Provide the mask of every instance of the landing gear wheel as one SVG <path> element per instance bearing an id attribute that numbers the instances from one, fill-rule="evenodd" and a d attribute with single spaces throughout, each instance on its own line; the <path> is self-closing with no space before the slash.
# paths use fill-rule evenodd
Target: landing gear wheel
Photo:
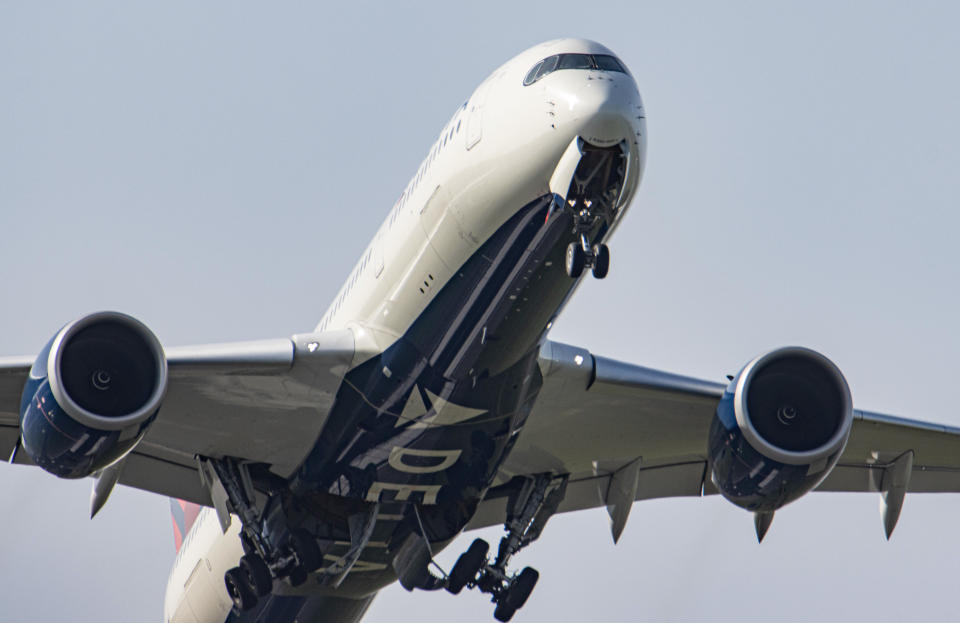
<path id="1" fill-rule="evenodd" d="M 568 276 L 575 279 L 581 277 L 585 264 L 586 257 L 583 250 L 578 242 L 571 242 L 568 246 L 566 252 L 565 266 Z"/>
<path id="2" fill-rule="evenodd" d="M 499 621 L 505 623 L 511 620 L 516 611 L 516 609 L 508 603 L 509 599 L 503 599 L 497 605 L 494 611 L 494 618 Z"/>
<path id="3" fill-rule="evenodd" d="M 248 583 L 245 576 L 241 571 L 239 567 L 233 567 L 224 574 L 224 579 L 227 590 L 233 602 L 233 609 L 238 614 L 254 607 L 257 602 L 257 598 L 252 587 Z"/>
<path id="4" fill-rule="evenodd" d="M 308 574 L 302 567 L 296 566 L 289 574 L 287 580 L 293 588 L 301 585 L 307 580 Z"/>
<path id="5" fill-rule="evenodd" d="M 288 548 L 298 561 L 298 567 L 303 569 L 307 573 L 314 571 L 322 566 L 323 562 L 323 556 L 319 546 L 313 536 L 303 530 L 292 530 L 288 542 Z"/>
<path id="6" fill-rule="evenodd" d="M 271 592 L 273 582 L 269 567 L 259 555 L 255 554 L 247 554 L 240 559 L 239 568 L 249 585 L 253 590 L 256 596 L 263 597 Z"/>
<path id="7" fill-rule="evenodd" d="M 520 609 L 526 602 L 537 582 L 539 578 L 539 574 L 537 570 L 531 567 L 525 567 L 513 581 L 508 590 L 505 601 L 515 609 Z"/>
<path id="8" fill-rule="evenodd" d="M 490 545 L 484 540 L 476 539 L 467 550 L 457 560 L 448 577 L 446 589 L 453 594 L 458 594 L 470 581 L 474 579 L 485 562 Z"/>
<path id="9" fill-rule="evenodd" d="M 598 279 L 602 279 L 606 277 L 608 273 L 610 260 L 610 254 L 607 245 L 602 244 L 593 246 L 594 262 L 592 269 L 593 276 Z"/>

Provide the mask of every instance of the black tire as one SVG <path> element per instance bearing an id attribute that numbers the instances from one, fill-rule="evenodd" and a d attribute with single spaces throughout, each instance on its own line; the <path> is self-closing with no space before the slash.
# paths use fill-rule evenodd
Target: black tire
<path id="1" fill-rule="evenodd" d="M 233 608 L 236 613 L 240 613 L 249 610 L 255 606 L 257 602 L 257 598 L 252 587 L 248 583 L 244 574 L 239 567 L 234 567 L 227 571 L 224 576 L 224 581 L 228 592 L 233 602 Z"/>
<path id="2" fill-rule="evenodd" d="M 258 597 L 263 597 L 271 592 L 273 580 L 270 570 L 263 558 L 256 554 L 247 554 L 240 559 L 239 568 L 245 576 L 248 583 Z"/>
<path id="3" fill-rule="evenodd" d="M 510 586 L 505 600 L 515 609 L 519 609 L 525 604 L 536 584 L 539 578 L 539 574 L 537 570 L 531 567 L 525 567 L 513 581 Z"/>
<path id="4" fill-rule="evenodd" d="M 446 589 L 453 594 L 457 594 L 472 580 L 476 577 L 477 573 L 485 563 L 489 549 L 489 545 L 485 540 L 475 539 L 467 551 L 458 558 L 448 577 Z"/>
<path id="5" fill-rule="evenodd" d="M 288 548 L 294 555 L 298 562 L 298 566 L 308 573 L 316 570 L 322 566 L 323 562 L 323 554 L 316 540 L 307 532 L 303 530 L 292 530 L 288 542 Z"/>
<path id="6" fill-rule="evenodd" d="M 592 269 L 593 276 L 598 279 L 602 279 L 606 277 L 609 271 L 610 255 L 607 245 L 602 244 L 600 245 L 594 245 L 593 250 L 595 256 L 594 265 Z"/>
<path id="7" fill-rule="evenodd" d="M 566 253 L 565 264 L 566 271 L 569 276 L 574 279 L 578 278 L 582 275 L 585 264 L 585 255 L 582 248 L 578 242 L 573 242 L 568 245 Z"/>
<path id="8" fill-rule="evenodd" d="M 506 623 L 511 620 L 516 611 L 508 602 L 508 599 L 504 599 L 499 603 L 498 603 L 494 611 L 494 618 L 502 623 Z"/>
<path id="9" fill-rule="evenodd" d="M 288 576 L 288 581 L 292 587 L 300 586 L 306 582 L 308 575 L 308 573 L 302 568 L 298 566 L 293 568 L 293 569 Z"/>

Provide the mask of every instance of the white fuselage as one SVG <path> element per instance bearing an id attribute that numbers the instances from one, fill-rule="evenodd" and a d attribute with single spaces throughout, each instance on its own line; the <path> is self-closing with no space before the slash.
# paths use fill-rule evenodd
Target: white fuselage
<path id="1" fill-rule="evenodd" d="M 378 353 L 402 335 L 445 283 L 519 207 L 548 191 L 549 180 L 562 154 L 574 137 L 580 136 L 597 145 L 614 144 L 627 138 L 631 139 L 630 169 L 621 203 L 627 206 L 642 174 L 646 143 L 644 109 L 635 81 L 628 74 L 593 71 L 559 71 L 529 86 L 522 86 L 523 77 L 538 60 L 559 52 L 611 52 L 597 43 L 579 40 L 557 40 L 529 49 L 495 70 L 445 124 L 433 145 L 320 322 L 316 330 L 351 328 L 367 331 Z"/>
<path id="2" fill-rule="evenodd" d="M 643 172 L 646 139 L 645 116 L 637 85 L 629 74 L 594 70 L 557 71 L 525 87 L 524 78 L 537 61 L 558 53 L 612 54 L 607 48 L 587 40 L 565 39 L 542 44 L 525 51 L 494 71 L 444 125 L 429 153 L 385 219 L 315 330 L 351 329 L 357 345 L 354 366 L 385 350 L 403 335 L 460 267 L 521 207 L 550 192 L 550 180 L 568 146 L 577 136 L 598 147 L 625 144 L 628 166 L 615 222 L 610 224 L 611 231 L 617 225 L 634 194 Z M 166 590 L 165 621 L 179 623 L 223 623 L 232 605 L 223 584 L 223 575 L 242 555 L 236 520 L 230 531 L 222 535 L 214 513 L 202 512 L 179 552 Z"/>

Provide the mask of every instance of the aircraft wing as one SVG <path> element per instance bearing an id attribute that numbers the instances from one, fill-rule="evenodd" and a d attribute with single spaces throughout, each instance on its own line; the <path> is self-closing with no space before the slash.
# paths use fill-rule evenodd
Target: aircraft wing
<path id="1" fill-rule="evenodd" d="M 343 377 L 354 359 L 354 342 L 350 331 L 300 335 L 274 340 L 172 348 L 166 350 L 169 368 L 169 389 L 158 416 L 141 443 L 125 460 L 120 483 L 205 505 L 212 503 L 199 477 L 195 456 L 230 457 L 266 464 L 279 476 L 289 476 L 313 447 Z M 545 381 L 538 401 L 497 477 L 500 485 L 517 475 L 551 472 L 571 475 L 561 512 L 610 505 L 618 474 L 632 466 L 638 472 L 635 500 L 716 493 L 707 476 L 706 447 L 709 425 L 725 386 L 594 356 L 588 350 L 549 341 L 541 352 L 540 365 Z M 960 429 L 856 410 L 852 434 L 838 465 L 817 490 L 881 492 L 890 483 L 888 473 L 899 458 L 913 451 L 908 492 L 960 491 Z M 0 358 L 0 456 L 10 456 L 18 441 L 20 395 L 33 358 Z M 470 528 L 502 523 L 506 497 L 495 487 L 480 506 Z M 30 463 L 26 452 L 18 452 L 17 463 Z"/>
<path id="2" fill-rule="evenodd" d="M 202 485 L 195 456 L 199 455 L 217 458 L 226 456 L 269 465 L 272 472 L 285 477 L 293 472 L 311 449 L 331 407 L 339 385 L 354 357 L 354 341 L 351 331 L 336 331 L 260 341 L 171 348 L 166 350 L 169 380 L 167 393 L 157 417 L 144 438 L 124 460 L 119 483 L 205 505 L 212 505 L 207 491 Z M 0 457 L 10 457 L 19 439 L 19 411 L 21 394 L 34 358 L 0 358 Z M 16 453 L 16 463 L 31 463 L 25 451 Z"/>
<path id="3" fill-rule="evenodd" d="M 707 470 L 707 433 L 725 385 L 667 373 L 592 355 L 588 350 L 549 341 L 541 351 L 540 366 L 545 382 L 535 406 L 499 474 L 498 483 L 504 483 L 514 476 L 547 472 L 571 474 L 560 512 L 606 506 L 612 511 L 617 491 L 623 489 L 617 474 L 637 472 L 635 500 L 716 494 Z M 960 492 L 960 429 L 856 410 L 851 436 L 837 465 L 817 491 L 885 491 L 904 479 L 894 470 L 912 450 L 907 492 Z M 506 501 L 505 492 L 493 487 L 469 527 L 474 528 L 501 523 Z"/>

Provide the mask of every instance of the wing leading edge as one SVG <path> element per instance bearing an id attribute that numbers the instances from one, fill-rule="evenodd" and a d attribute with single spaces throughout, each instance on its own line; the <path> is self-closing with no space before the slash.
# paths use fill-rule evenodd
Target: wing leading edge
<path id="1" fill-rule="evenodd" d="M 541 351 L 540 366 L 545 381 L 539 399 L 499 474 L 497 484 L 505 483 L 515 476 L 544 473 L 569 474 L 569 484 L 560 512 L 609 506 L 623 474 L 636 475 L 627 488 L 634 500 L 715 494 L 707 474 L 706 439 L 723 385 L 612 360 L 569 345 L 549 341 Z M 276 340 L 172 348 L 167 350 L 171 384 L 157 420 L 140 445 L 125 459 L 119 483 L 209 506 L 209 495 L 200 482 L 195 456 L 232 457 L 268 464 L 281 477 L 293 472 L 312 447 L 346 371 L 354 362 L 353 334 L 347 331 L 300 335 Z M 960 492 L 960 429 L 864 411 L 855 411 L 853 431 L 839 463 L 818 491 L 921 492 Z M 0 453 L 9 457 L 17 442 L 20 394 L 32 363 L 31 357 L 0 358 Z M 471 528 L 501 523 L 506 499 L 496 487 L 480 506 Z M 30 463 L 26 453 L 19 452 L 17 462 Z"/>
<path id="2" fill-rule="evenodd" d="M 498 483 L 505 483 L 515 476 L 548 472 L 570 474 L 570 483 L 559 512 L 606 506 L 616 521 L 611 507 L 622 490 L 620 476 L 629 472 L 636 482 L 634 500 L 670 497 L 710 495 L 716 492 L 707 473 L 707 444 L 709 427 L 725 385 L 654 370 L 597 356 L 582 348 L 548 341 L 541 352 L 540 367 L 545 379 L 541 394 L 500 473 Z M 837 466 L 816 490 L 875 492 L 883 494 L 888 506 L 897 505 L 887 522 L 895 523 L 904 492 L 960 492 L 960 428 L 855 410 L 852 433 Z M 469 528 L 500 524 L 507 498 L 495 487 L 484 501 Z"/>
<path id="3" fill-rule="evenodd" d="M 210 505 L 211 500 L 199 477 L 196 456 L 231 457 L 268 465 L 277 476 L 290 476 L 311 449 L 331 407 L 342 378 L 352 364 L 355 352 L 353 335 L 349 330 L 297 335 L 282 339 L 170 348 L 166 350 L 169 369 L 169 387 L 160 412 L 144 438 L 123 461 L 119 483 L 199 504 Z M 19 398 L 32 365 L 32 358 L 0 358 L 0 454 L 9 458 L 19 438 Z M 31 463 L 25 451 L 17 453 L 16 463 Z"/>

